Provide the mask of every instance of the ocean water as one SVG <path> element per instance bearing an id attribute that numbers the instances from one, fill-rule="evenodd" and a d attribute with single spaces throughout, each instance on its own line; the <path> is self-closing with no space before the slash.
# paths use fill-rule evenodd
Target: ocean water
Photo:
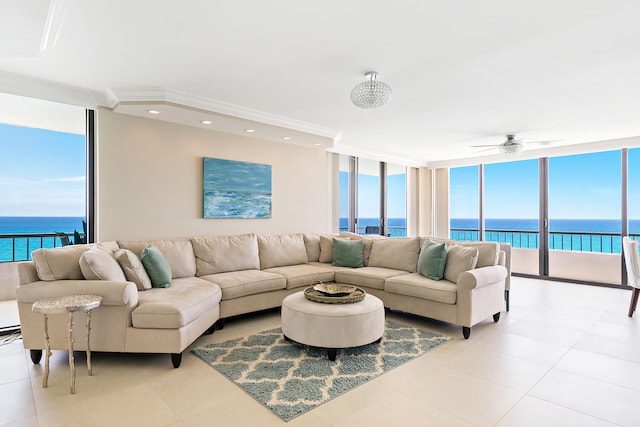
<path id="1" fill-rule="evenodd" d="M 622 243 L 621 231 L 623 226 L 621 220 L 565 219 L 550 219 L 549 224 L 549 249 L 612 253 L 621 253 Z M 485 219 L 485 240 L 505 242 L 511 243 L 513 247 L 530 248 L 538 248 L 538 219 Z M 478 219 L 451 218 L 450 222 L 451 232 L 450 237 L 454 239 L 467 240 L 478 240 Z M 640 220 L 629 220 L 629 234 L 640 234 Z"/>
<path id="2" fill-rule="evenodd" d="M 15 260 L 29 260 L 31 251 L 42 247 L 49 248 L 56 246 L 62 245 L 57 237 L 4 239 L 1 235 L 30 234 L 82 231 L 82 222 L 85 217 L 0 217 L 0 262 Z M 621 253 L 621 220 L 551 220 L 549 245 L 551 249 L 577 250 L 594 252 Z M 534 219 L 487 219 L 485 228 L 491 231 L 485 236 L 485 240 L 508 242 L 515 247 L 538 248 L 538 221 Z M 451 222 L 451 228 L 465 230 L 461 231 L 452 230 L 451 238 L 463 240 L 478 240 L 478 219 L 465 219 L 453 218 Z M 242 198 L 255 217 L 270 214 L 270 202 L 268 210 L 266 200 L 244 196 L 237 192 L 220 197 L 237 197 Z M 389 218 L 388 225 L 396 228 L 393 235 L 397 237 L 406 236 L 406 220 L 402 218 Z M 636 234 L 640 239 L 640 220 L 629 220 L 629 234 Z M 378 218 L 360 218 L 359 223 L 362 233 L 366 225 L 379 225 Z M 346 229 L 348 225 L 348 218 L 340 218 L 340 229 Z"/>
<path id="3" fill-rule="evenodd" d="M 61 232 L 72 233 L 76 230 L 81 233 L 83 229 L 82 221 L 86 219 L 83 217 L 0 217 L 0 262 L 15 260 L 17 261 L 30 259 L 31 251 L 41 248 L 50 248 L 54 247 L 54 238 L 56 247 L 61 246 L 60 240 L 56 237 L 32 238 L 3 238 L 2 235 L 25 234 L 35 234 Z"/>

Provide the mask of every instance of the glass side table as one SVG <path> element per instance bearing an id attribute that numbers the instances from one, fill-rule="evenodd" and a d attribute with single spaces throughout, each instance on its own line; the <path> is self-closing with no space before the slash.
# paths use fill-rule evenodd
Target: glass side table
<path id="1" fill-rule="evenodd" d="M 47 388 L 48 384 L 49 368 L 49 360 L 51 353 L 49 336 L 48 331 L 48 316 L 54 314 L 64 314 L 68 313 L 68 336 L 69 356 L 70 374 L 71 378 L 70 393 L 75 395 L 75 379 L 76 375 L 73 351 L 73 314 L 77 311 L 86 311 L 86 326 L 87 330 L 86 337 L 86 348 L 88 375 L 92 375 L 90 344 L 91 316 L 91 310 L 99 306 L 102 300 L 102 296 L 92 295 L 73 295 L 52 298 L 33 302 L 32 311 L 44 314 L 44 331 L 46 347 L 45 366 L 45 372 L 43 378 L 43 388 Z"/>

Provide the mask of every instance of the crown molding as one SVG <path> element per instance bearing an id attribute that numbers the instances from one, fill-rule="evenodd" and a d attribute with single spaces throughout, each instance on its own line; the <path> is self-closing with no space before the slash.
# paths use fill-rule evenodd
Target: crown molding
<path id="1" fill-rule="evenodd" d="M 207 98 L 159 87 L 130 87 L 128 88 L 111 88 L 110 91 L 116 101 L 116 105 L 120 103 L 139 103 L 143 102 L 168 103 L 206 111 L 257 122 L 307 133 L 330 139 L 335 142 L 340 138 L 340 131 L 293 119 L 252 109 L 218 101 Z"/>
<path id="2" fill-rule="evenodd" d="M 109 101 L 108 95 L 102 92 L 30 77 L 0 71 L 0 92 L 20 96 L 28 97 L 73 105 L 93 109 L 99 106 L 103 106 L 108 105 Z"/>
<path id="3" fill-rule="evenodd" d="M 336 144 L 332 147 L 327 149 L 328 152 L 352 156 L 374 160 L 406 166 L 415 167 L 425 167 L 427 163 L 414 159 L 410 159 L 402 157 L 385 152 L 373 150 L 359 146 L 345 144 L 339 143 L 341 144 Z"/>

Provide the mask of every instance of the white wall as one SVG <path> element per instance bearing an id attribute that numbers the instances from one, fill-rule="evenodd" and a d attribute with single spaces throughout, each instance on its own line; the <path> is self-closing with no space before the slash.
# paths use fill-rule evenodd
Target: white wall
<path id="1" fill-rule="evenodd" d="M 321 150 L 239 136 L 114 113 L 104 108 L 97 111 L 96 152 L 96 236 L 98 241 L 121 239 L 133 240 L 241 233 L 330 232 L 331 181 L 328 177 L 330 155 Z M 203 156 L 272 165 L 272 219 L 202 219 L 202 168 Z"/>

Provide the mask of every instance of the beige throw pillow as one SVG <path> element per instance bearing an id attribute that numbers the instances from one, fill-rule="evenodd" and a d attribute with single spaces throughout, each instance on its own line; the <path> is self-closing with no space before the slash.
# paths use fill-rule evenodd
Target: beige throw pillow
<path id="1" fill-rule="evenodd" d="M 79 261 L 80 268 L 83 276 L 86 280 L 100 280 L 126 282 L 126 278 L 119 264 L 116 260 L 111 248 L 99 244 L 82 254 Z"/>
<path id="2" fill-rule="evenodd" d="M 469 247 L 458 245 L 452 245 L 447 248 L 447 255 L 444 273 L 444 279 L 456 284 L 459 276 L 464 272 L 475 268 L 478 260 L 478 249 L 473 247 Z"/>
<path id="3" fill-rule="evenodd" d="M 115 257 L 123 271 L 127 280 L 136 284 L 138 290 L 141 291 L 147 290 L 153 288 L 149 277 L 145 269 L 137 255 L 131 251 L 126 249 L 121 249 L 115 252 Z"/>
<path id="4" fill-rule="evenodd" d="M 499 243 L 495 242 L 461 242 L 460 245 L 465 246 L 473 247 L 478 249 L 478 260 L 475 268 L 497 265 L 500 249 Z"/>
<path id="5" fill-rule="evenodd" d="M 320 247 L 319 262 L 324 263 L 333 263 L 333 239 L 334 235 L 320 235 Z"/>

